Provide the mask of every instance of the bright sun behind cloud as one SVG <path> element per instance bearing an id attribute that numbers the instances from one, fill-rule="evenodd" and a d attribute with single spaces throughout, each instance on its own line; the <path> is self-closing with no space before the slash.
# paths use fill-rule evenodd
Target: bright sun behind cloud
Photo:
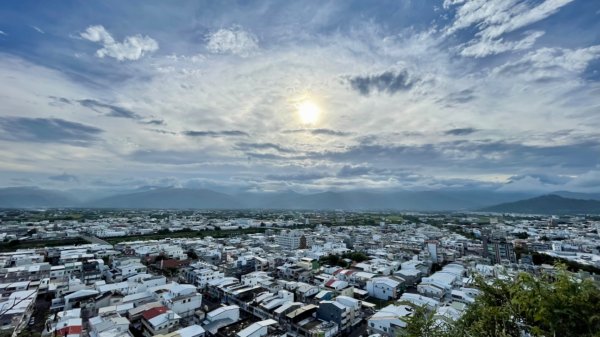
<path id="1" fill-rule="evenodd" d="M 300 103 L 297 108 L 298 113 L 301 123 L 305 125 L 313 125 L 317 123 L 319 119 L 321 113 L 321 109 L 314 102 L 306 100 Z"/>

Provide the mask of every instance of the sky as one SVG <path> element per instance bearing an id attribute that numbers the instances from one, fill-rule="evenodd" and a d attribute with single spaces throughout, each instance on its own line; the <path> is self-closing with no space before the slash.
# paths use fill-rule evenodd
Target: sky
<path id="1" fill-rule="evenodd" d="M 31 186 L 67 190 L 122 190 L 153 186 L 204 188 L 226 191 L 245 191 L 406 190 L 485 189 L 497 191 L 557 191 L 600 192 L 600 1 L 572 0 L 216 1 L 1 1 L 0 7 L 0 186 Z"/>

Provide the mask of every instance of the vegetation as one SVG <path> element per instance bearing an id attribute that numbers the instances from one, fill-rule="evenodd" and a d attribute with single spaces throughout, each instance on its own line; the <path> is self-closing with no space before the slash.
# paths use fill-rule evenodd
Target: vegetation
<path id="1" fill-rule="evenodd" d="M 198 258 L 199 258 L 197 254 L 193 249 L 189 249 L 186 253 L 189 259 L 194 260 L 198 260 Z"/>
<path id="2" fill-rule="evenodd" d="M 208 236 L 217 238 L 235 236 L 246 234 L 260 233 L 264 233 L 267 228 L 263 227 L 253 228 L 230 230 L 211 230 L 197 231 L 185 230 L 172 232 L 168 230 L 161 230 L 156 233 L 143 235 L 131 235 L 127 236 L 106 238 L 105 240 L 111 244 L 116 244 L 122 242 L 145 240 L 159 240 L 169 238 L 200 238 Z"/>
<path id="3" fill-rule="evenodd" d="M 403 336 L 477 337 L 542 336 L 550 337 L 557 336 L 569 336 L 596 337 L 600 336 L 600 289 L 590 280 L 581 281 L 568 272 L 564 266 L 560 266 L 557 274 L 537 277 L 523 272 L 511 280 L 495 280 L 491 285 L 478 278 L 476 282 L 482 293 L 457 322 L 439 321 L 424 309 L 416 307 Z"/>
<path id="4" fill-rule="evenodd" d="M 76 245 L 89 243 L 87 241 L 81 238 L 77 237 L 70 238 L 64 238 L 52 240 L 13 240 L 6 243 L 0 243 L 0 252 L 14 251 L 20 249 L 26 249 L 39 248 L 60 246 L 69 245 Z"/>
<path id="5" fill-rule="evenodd" d="M 579 270 L 597 274 L 600 274 L 600 268 L 594 266 L 589 264 L 583 264 L 570 260 L 562 258 L 551 256 L 547 254 L 535 252 L 532 252 L 532 262 L 536 265 L 546 264 L 551 265 L 558 263 L 565 265 L 567 270 L 574 272 L 581 271 Z"/>
<path id="6" fill-rule="evenodd" d="M 516 233 L 515 236 L 516 237 L 520 239 L 527 239 L 529 236 L 527 232 L 518 232 L 520 233 Z"/>
<path id="7" fill-rule="evenodd" d="M 351 263 L 347 263 L 346 259 L 352 260 L 354 262 L 362 262 L 369 259 L 368 255 L 362 252 L 349 252 L 342 255 L 329 255 L 321 257 L 320 264 L 332 265 L 339 266 L 343 268 L 349 267 Z"/>

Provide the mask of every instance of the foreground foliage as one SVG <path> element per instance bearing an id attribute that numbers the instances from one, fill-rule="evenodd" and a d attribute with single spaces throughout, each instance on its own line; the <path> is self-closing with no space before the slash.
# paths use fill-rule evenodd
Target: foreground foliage
<path id="1" fill-rule="evenodd" d="M 474 304 L 470 306 L 460 320 L 456 322 L 441 321 L 425 310 L 418 307 L 408 322 L 408 326 L 402 336 L 427 337 L 474 337 L 543 336 L 547 337 L 562 336 L 600 337 L 600 289 L 590 280 L 581 281 L 565 270 L 564 266 L 559 266 L 558 274 L 538 277 L 523 273 L 510 280 L 496 280 L 492 283 L 487 283 L 480 279 L 476 281 L 478 287 L 482 292 Z"/>

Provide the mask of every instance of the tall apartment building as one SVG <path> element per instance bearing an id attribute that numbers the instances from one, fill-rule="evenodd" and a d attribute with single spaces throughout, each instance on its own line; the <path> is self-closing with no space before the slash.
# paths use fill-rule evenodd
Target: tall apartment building
<path id="1" fill-rule="evenodd" d="M 310 236 L 306 236 L 300 231 L 292 230 L 281 231 L 280 235 L 276 236 L 276 243 L 281 246 L 285 249 L 293 250 L 294 249 L 304 249 L 312 246 L 312 239 Z"/>

